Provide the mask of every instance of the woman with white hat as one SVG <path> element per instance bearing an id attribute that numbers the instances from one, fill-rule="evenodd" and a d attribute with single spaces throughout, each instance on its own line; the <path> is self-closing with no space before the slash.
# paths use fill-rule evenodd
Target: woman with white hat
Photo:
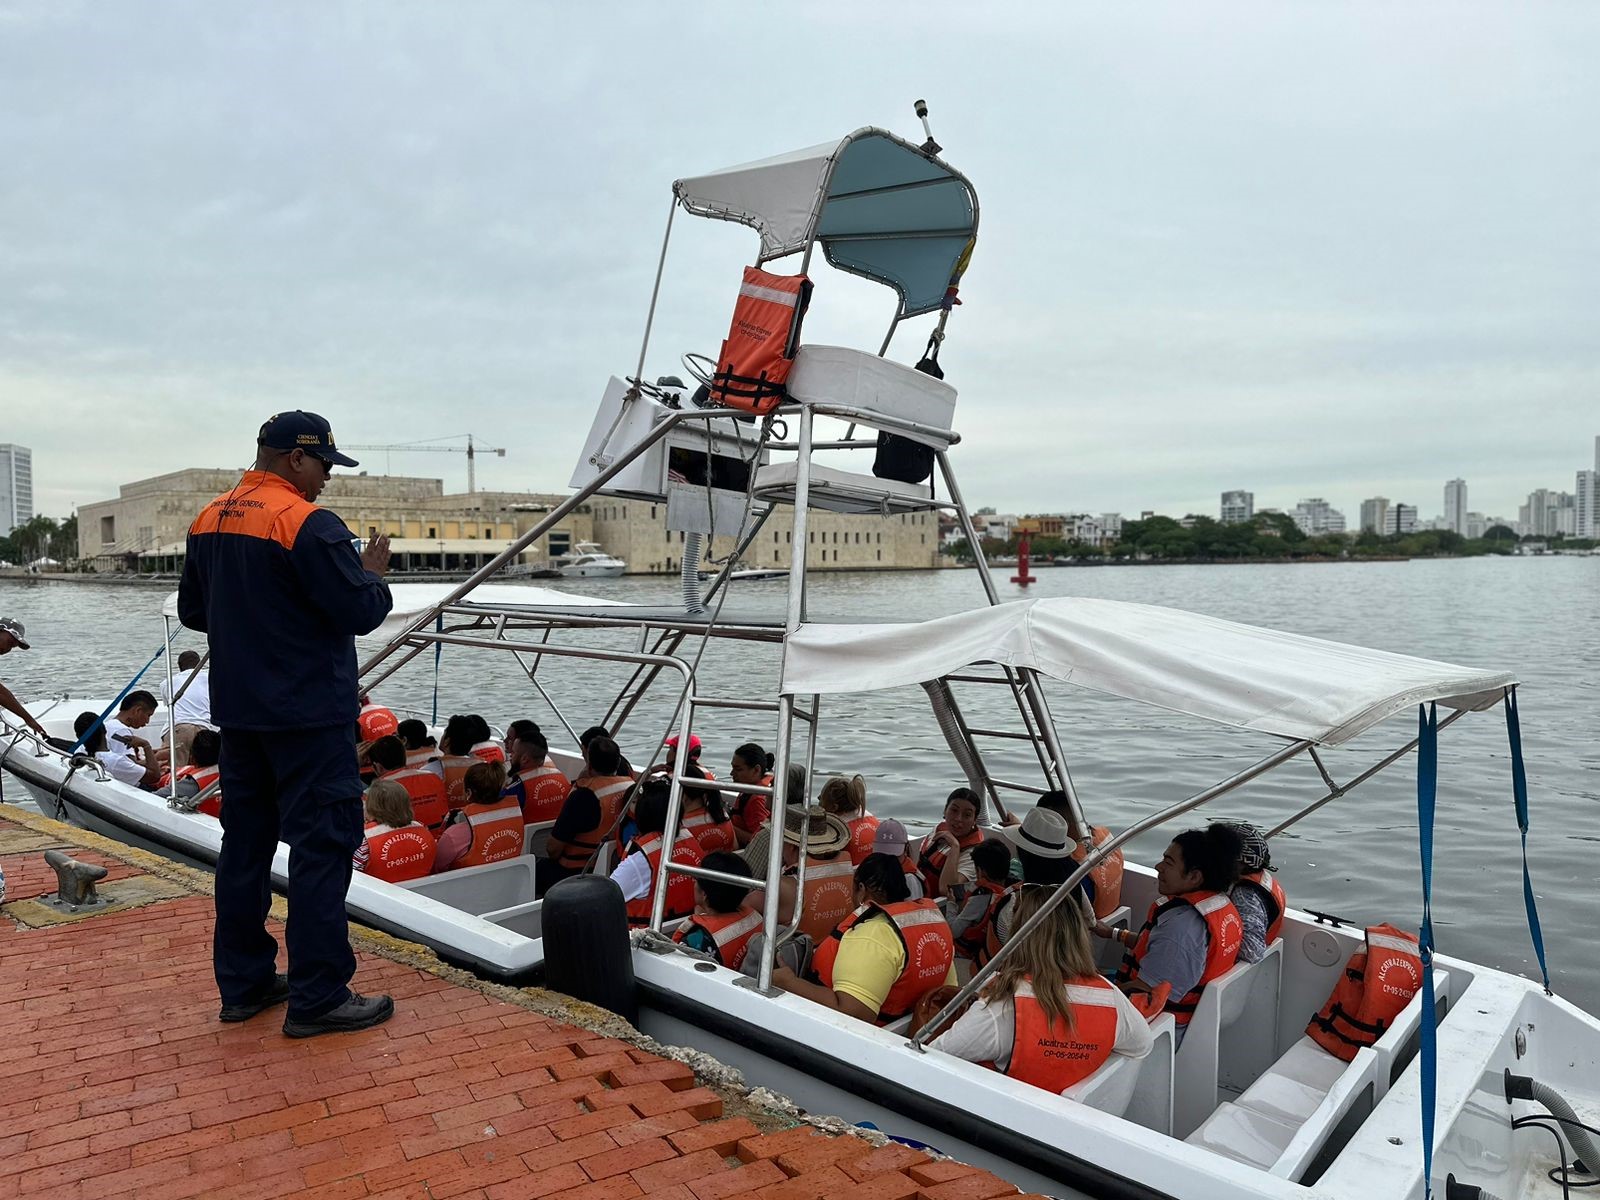
<path id="1" fill-rule="evenodd" d="M 843 822 L 817 805 L 804 808 L 787 808 L 784 814 L 783 843 L 784 877 L 780 882 L 779 923 L 787 926 L 794 918 L 798 890 L 796 873 L 802 852 L 806 858 L 804 895 L 799 904 L 800 914 L 799 930 L 817 942 L 827 937 L 852 909 L 854 867 L 849 855 L 850 831 Z M 759 912 L 763 893 L 755 893 L 745 903 Z"/>

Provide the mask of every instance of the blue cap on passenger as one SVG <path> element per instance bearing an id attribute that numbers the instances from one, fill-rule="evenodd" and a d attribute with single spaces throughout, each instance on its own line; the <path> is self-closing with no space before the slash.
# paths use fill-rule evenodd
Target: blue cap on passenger
<path id="1" fill-rule="evenodd" d="M 276 414 L 269 418 L 258 433 L 258 445 L 285 452 L 298 449 L 329 464 L 352 468 L 358 466 L 358 462 L 337 450 L 329 422 L 318 414 L 296 410 Z"/>

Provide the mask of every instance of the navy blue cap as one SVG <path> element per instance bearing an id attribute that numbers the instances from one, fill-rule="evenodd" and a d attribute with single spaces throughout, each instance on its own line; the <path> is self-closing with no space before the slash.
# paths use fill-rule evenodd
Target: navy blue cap
<path id="1" fill-rule="evenodd" d="M 329 422 L 318 414 L 297 410 L 275 414 L 269 418 L 258 433 L 258 444 L 272 449 L 288 452 L 299 449 L 327 463 L 350 468 L 358 466 L 358 462 L 337 450 Z"/>

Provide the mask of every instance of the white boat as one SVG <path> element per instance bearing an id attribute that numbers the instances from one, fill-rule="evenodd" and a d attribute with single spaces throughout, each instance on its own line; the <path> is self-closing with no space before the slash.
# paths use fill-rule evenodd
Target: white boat
<path id="1" fill-rule="evenodd" d="M 980 560 L 981 606 L 930 622 L 824 622 L 807 611 L 808 513 L 815 509 L 894 516 L 946 508 L 978 546 L 949 460 L 955 389 L 871 352 L 801 344 L 783 405 L 754 427 L 721 410 L 673 408 L 641 384 L 611 380 L 574 477 L 575 494 L 462 586 L 399 587 L 384 646 L 362 665 L 369 690 L 438 646 L 515 655 L 547 701 L 538 671 L 596 662 L 628 664 L 633 674 L 606 709 L 554 716 L 562 727 L 607 724 L 634 762 L 651 761 L 669 733 L 685 739 L 712 708 L 773 722 L 776 786 L 720 784 L 731 791 L 769 793 L 780 808 L 788 762 L 812 764 L 828 733 L 824 697 L 918 684 L 926 692 L 953 765 L 995 812 L 1002 801 L 1060 789 L 1088 829 L 1093 798 L 1078 797 L 1043 686 L 1049 679 L 1273 740 L 1271 754 L 1194 795 L 1175 796 L 1092 852 L 1077 874 L 1137 834 L 1175 820 L 1289 763 L 1311 759 L 1327 784 L 1284 812 L 1274 837 L 1380 771 L 1416 756 L 1423 827 L 1431 828 L 1430 776 L 1439 728 L 1510 703 L 1515 675 L 1372 650 L 1145 605 L 1070 597 L 1001 603 Z M 1141 1060 L 1115 1058 L 1060 1096 L 927 1048 L 927 1036 L 861 1023 L 771 987 L 771 950 L 748 979 L 667 942 L 659 899 L 652 928 L 635 935 L 632 955 L 644 1032 L 708 1051 L 802 1105 L 932 1145 L 1034 1191 L 1059 1197 L 1359 1199 L 1560 1195 L 1545 1172 L 1581 1157 L 1593 1168 L 1600 1159 L 1577 1120 L 1600 1125 L 1600 1021 L 1532 981 L 1454 957 L 1433 956 L 1423 988 L 1382 1037 L 1347 1063 L 1308 1045 L 1302 1033 L 1363 941 L 1360 927 L 1292 908 L 1265 960 L 1237 967 L 1208 987 L 1178 1051 L 1169 1014 L 1154 1022 L 1155 1052 Z M 674 184 L 675 202 L 691 213 L 750 224 L 761 234 L 760 262 L 821 248 L 829 263 L 893 287 L 898 300 L 891 327 L 938 308 L 969 254 L 978 212 L 971 184 L 931 153 L 873 128 L 829 144 Z M 685 540 L 685 604 L 656 607 L 543 595 L 484 582 L 580 503 L 616 495 L 681 502 L 686 486 L 674 450 L 724 461 L 703 472 L 692 514 L 736 512 L 740 544 L 702 596 L 694 534 Z M 351 913 L 497 975 L 519 978 L 542 962 L 540 903 L 527 857 L 398 886 L 360 878 L 350 892 Z M 216 827 L 114 782 L 13 730 L 0 764 L 70 816 L 195 858 L 215 860 Z M 782 614 L 740 608 L 733 573 L 774 507 L 792 506 L 794 559 Z M 698 670 L 702 651 L 723 639 L 767 647 L 781 662 L 776 690 L 760 695 L 713 695 Z M 1377 724 L 1415 715 L 1421 706 L 1443 707 L 1445 717 L 1350 780 L 1334 780 L 1317 749 L 1350 744 Z M 816 452 L 871 452 L 881 431 L 930 447 L 941 486 L 898 482 L 816 461 Z M 1134 921 L 1156 897 L 1153 872 L 1128 865 L 1118 920 Z M 665 727 L 639 730 L 639 700 L 653 685 L 682 700 Z M 772 839 L 763 918 L 771 945 L 776 935 L 780 839 Z M 1562 1097 L 1571 1107 L 1560 1142 L 1525 1121 Z M 1536 1081 L 1538 1101 L 1507 1098 L 1507 1074 Z M 1018 745 L 1034 751 L 1027 778 L 999 764 Z M 673 776 L 668 830 L 680 821 L 683 774 Z M 715 875 L 665 858 L 655 894 L 672 872 Z M 820 437 L 822 421 L 850 429 Z"/>
<path id="2" fill-rule="evenodd" d="M 598 544 L 587 542 L 578 542 L 568 554 L 556 557 L 554 566 L 559 575 L 566 578 L 617 578 L 625 573 L 627 566 L 625 561 L 607 553 Z"/>

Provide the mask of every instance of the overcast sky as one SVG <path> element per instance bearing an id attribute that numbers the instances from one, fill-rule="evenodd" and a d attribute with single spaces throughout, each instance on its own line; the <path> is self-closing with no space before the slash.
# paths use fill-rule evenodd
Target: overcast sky
<path id="1" fill-rule="evenodd" d="M 1472 509 L 1511 516 L 1532 487 L 1571 488 L 1600 431 L 1600 4 L 851 4 L 131 3 L 0 3 L 0 438 L 34 448 L 38 510 L 59 517 L 131 480 L 187 466 L 241 465 L 265 414 L 294 406 L 322 411 L 345 443 L 388 443 L 470 432 L 510 454 L 480 461 L 479 487 L 563 489 L 607 376 L 633 371 L 672 180 L 880 125 L 921 140 L 910 102 L 925 96 L 948 160 L 972 177 L 983 205 L 980 239 L 943 355 L 964 439 L 954 456 L 968 502 L 1017 511 L 1215 512 L 1222 488 L 1253 489 L 1258 508 L 1323 495 L 1348 512 L 1376 493 L 1439 513 L 1444 479 L 1466 476 Z M 737 226 L 679 218 L 648 375 L 677 371 L 681 351 L 716 353 L 755 234 Z M 892 293 L 821 268 L 807 338 L 877 348 Z M 465 482 L 461 455 L 367 454 L 365 466 Z"/>

